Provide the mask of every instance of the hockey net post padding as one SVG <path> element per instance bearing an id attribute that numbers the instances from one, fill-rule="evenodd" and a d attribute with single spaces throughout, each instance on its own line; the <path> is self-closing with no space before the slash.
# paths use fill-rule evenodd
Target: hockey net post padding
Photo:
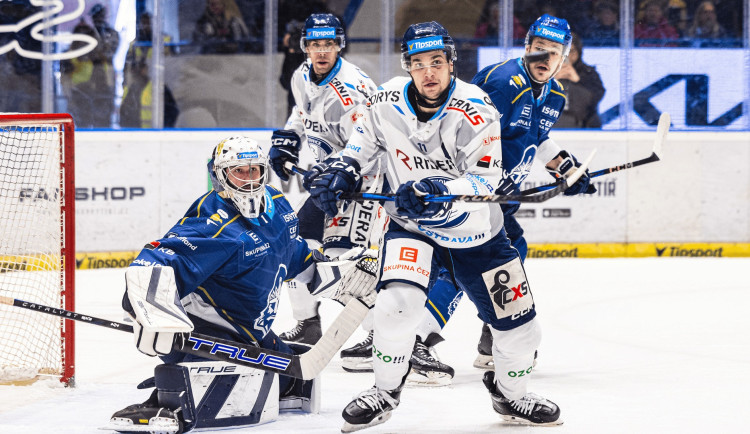
<path id="1" fill-rule="evenodd" d="M 0 113 L 0 295 L 19 298 L 69 310 L 74 310 L 75 239 L 74 124 L 69 114 L 20 114 Z M 65 385 L 74 385 L 74 323 L 60 318 L 43 316 L 9 306 L 0 305 L 0 384 L 26 384 L 41 378 L 59 378 Z"/>

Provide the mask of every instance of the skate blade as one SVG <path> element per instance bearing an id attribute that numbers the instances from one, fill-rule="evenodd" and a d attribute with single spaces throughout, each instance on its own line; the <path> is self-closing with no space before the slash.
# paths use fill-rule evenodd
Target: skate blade
<path id="1" fill-rule="evenodd" d="M 346 433 L 358 431 L 367 428 L 384 423 L 385 422 L 390 419 L 392 411 L 388 411 L 377 417 L 367 424 L 352 424 L 345 422 L 341 429 L 341 433 Z"/>
<path id="2" fill-rule="evenodd" d="M 544 423 L 535 423 L 529 420 L 522 418 L 509 415 L 504 415 L 500 414 L 501 420 L 502 418 L 505 423 L 517 425 L 534 426 L 553 426 L 562 425 L 564 421 L 559 418 L 555 421 Z"/>
<path id="3" fill-rule="evenodd" d="M 342 367 L 345 371 L 350 372 L 373 372 L 372 362 L 371 358 L 367 359 L 357 358 L 342 358 Z"/>
<path id="4" fill-rule="evenodd" d="M 473 363 L 473 366 L 476 368 L 486 370 L 494 370 L 494 361 L 492 355 L 483 355 L 479 354 Z"/>
<path id="5" fill-rule="evenodd" d="M 127 419 L 120 420 L 112 419 L 107 426 L 99 427 L 99 430 L 105 430 L 121 432 L 143 432 L 157 434 L 172 434 L 179 431 L 179 426 L 176 420 L 165 418 L 152 418 L 148 424 L 133 424 L 131 420 Z"/>
<path id="6" fill-rule="evenodd" d="M 405 384 L 406 387 L 444 387 L 452 384 L 452 378 L 449 374 L 440 372 L 430 372 L 425 375 L 424 373 L 417 372 L 412 369 L 407 378 Z"/>

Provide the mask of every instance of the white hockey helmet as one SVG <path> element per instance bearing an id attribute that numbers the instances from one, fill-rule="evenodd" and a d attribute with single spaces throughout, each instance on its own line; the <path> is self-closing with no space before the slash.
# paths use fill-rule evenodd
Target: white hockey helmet
<path id="1" fill-rule="evenodd" d="M 258 142 L 250 138 L 242 136 L 234 136 L 224 140 L 217 145 L 212 154 L 212 158 L 208 165 L 212 183 L 214 188 L 222 198 L 230 200 L 240 213 L 247 218 L 257 218 L 264 208 L 265 188 L 269 172 L 269 163 Z"/>

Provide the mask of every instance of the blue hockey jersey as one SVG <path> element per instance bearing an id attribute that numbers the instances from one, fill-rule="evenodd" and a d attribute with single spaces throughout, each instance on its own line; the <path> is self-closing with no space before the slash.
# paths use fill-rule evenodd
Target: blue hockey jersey
<path id="1" fill-rule="evenodd" d="M 178 291 L 186 311 L 215 327 L 227 330 L 246 342 L 260 342 L 269 331 L 277 312 L 280 290 L 283 282 L 294 277 L 313 264 L 312 254 L 305 241 L 298 236 L 298 217 L 281 192 L 267 185 L 265 195 L 266 211 L 256 218 L 248 219 L 239 214 L 235 207 L 212 190 L 195 201 L 184 216 L 164 237 L 145 246 L 130 266 L 171 266 L 174 270 Z M 196 331 L 200 331 L 196 323 Z"/>
<path id="2" fill-rule="evenodd" d="M 551 80 L 545 84 L 539 97 L 535 100 L 531 86 L 531 82 L 522 64 L 522 59 L 519 58 L 488 66 L 478 73 L 471 82 L 486 92 L 500 113 L 503 167 L 507 175 L 511 176 L 517 186 L 529 175 L 535 155 L 544 165 L 556 156 L 561 150 L 554 142 L 548 140 L 549 131 L 563 111 L 566 99 L 562 85 L 556 80 Z"/>

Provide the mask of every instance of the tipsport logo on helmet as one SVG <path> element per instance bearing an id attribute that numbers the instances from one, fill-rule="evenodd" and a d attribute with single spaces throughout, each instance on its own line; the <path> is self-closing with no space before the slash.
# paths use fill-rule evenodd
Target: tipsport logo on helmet
<path id="1" fill-rule="evenodd" d="M 334 39 L 336 35 L 336 31 L 335 28 L 329 27 L 322 28 L 312 28 L 307 30 L 306 35 L 307 39 Z"/>
<path id="2" fill-rule="evenodd" d="M 557 42 L 562 44 L 566 43 L 565 42 L 566 33 L 558 31 L 548 27 L 541 26 L 536 29 L 536 31 L 534 35 Z"/>
<path id="3" fill-rule="evenodd" d="M 255 151 L 250 151 L 252 152 L 246 152 L 238 153 L 237 155 L 237 159 L 246 159 L 259 158 L 259 154 Z"/>
<path id="4" fill-rule="evenodd" d="M 408 54 L 410 55 L 425 51 L 437 50 L 445 48 L 442 36 L 431 36 L 433 37 L 422 38 L 410 41 L 407 44 L 408 50 Z"/>

